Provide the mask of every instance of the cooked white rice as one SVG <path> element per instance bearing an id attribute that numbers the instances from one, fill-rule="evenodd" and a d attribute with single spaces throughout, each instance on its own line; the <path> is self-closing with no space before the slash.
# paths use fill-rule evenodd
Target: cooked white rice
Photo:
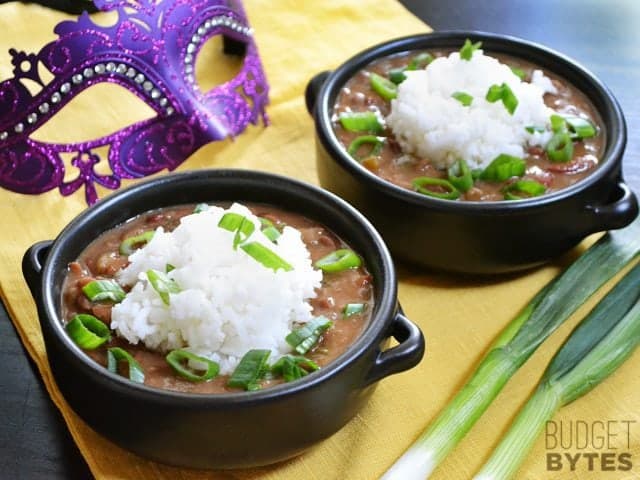
<path id="1" fill-rule="evenodd" d="M 250 349 L 269 349 L 275 358 L 292 351 L 284 339 L 295 323 L 305 323 L 312 318 L 309 300 L 315 296 L 315 289 L 321 285 L 322 273 L 312 267 L 310 256 L 299 231 L 286 226 L 275 244 L 260 232 L 260 220 L 244 206 L 235 203 L 227 210 L 213 206 L 201 213 L 183 217 L 179 226 L 171 233 L 158 228 L 150 243 L 130 255 L 130 264 L 118 274 L 118 282 L 133 287 L 124 300 L 113 308 L 111 324 L 118 334 L 134 345 L 141 341 L 147 348 L 164 352 L 178 348 L 184 348 L 218 362 L 222 374 L 231 373 L 243 355 Z M 233 249 L 234 233 L 217 226 L 225 212 L 236 212 L 251 220 L 256 228 L 249 240 L 262 243 L 294 267 L 291 271 L 274 271 L 264 266 L 239 248 Z M 166 306 L 148 281 L 145 271 L 152 269 L 164 272 L 168 263 L 176 268 L 167 275 L 179 285 L 181 292 L 170 295 L 170 304 Z"/>
<path id="2" fill-rule="evenodd" d="M 434 60 L 426 69 L 406 72 L 407 79 L 399 85 L 397 98 L 391 101 L 392 111 L 386 120 L 404 151 L 429 160 L 438 168 L 447 168 L 459 158 L 465 159 L 472 168 L 484 168 L 496 157 L 502 153 L 523 158 L 525 145 L 546 145 L 552 134 L 548 131 L 541 133 L 528 133 L 524 128 L 528 126 L 549 127 L 549 118 L 553 111 L 544 105 L 543 96 L 545 92 L 555 90 L 550 80 L 540 71 L 535 71 L 532 76 L 532 83 L 523 82 L 511 71 L 510 67 L 477 49 L 469 61 L 461 59 L 458 52 Z M 512 116 L 500 101 L 490 104 L 485 97 L 490 86 L 506 83 L 517 97 L 518 105 Z M 471 106 L 464 106 L 451 95 L 457 92 L 463 92 L 473 96 Z"/>

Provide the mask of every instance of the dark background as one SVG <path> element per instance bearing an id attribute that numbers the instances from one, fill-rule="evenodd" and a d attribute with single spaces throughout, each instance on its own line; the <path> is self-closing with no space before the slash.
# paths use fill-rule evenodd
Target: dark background
<path id="1" fill-rule="evenodd" d="M 562 52 L 583 64 L 608 85 L 622 106 L 627 119 L 629 139 L 624 162 L 626 180 L 636 192 L 640 192 L 640 48 L 640 0 L 448 0 L 402 0 L 403 4 L 436 30 L 451 29 L 473 29 L 513 35 L 540 43 Z M 17 337 L 16 332 L 4 309 L 0 307 L 0 479 L 78 479 L 91 478 L 91 474 L 69 434 L 61 416 L 51 401 L 35 369 Z M 50 0 L 43 3 L 77 13 L 83 1 Z"/>

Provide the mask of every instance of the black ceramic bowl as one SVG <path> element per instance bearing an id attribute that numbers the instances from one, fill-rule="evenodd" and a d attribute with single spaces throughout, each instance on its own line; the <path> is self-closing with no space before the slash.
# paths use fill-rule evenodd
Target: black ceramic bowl
<path id="1" fill-rule="evenodd" d="M 23 272 L 36 302 L 50 366 L 59 388 L 72 409 L 95 430 L 126 449 L 163 463 L 198 468 L 226 468 L 260 466 L 293 457 L 340 429 L 365 403 L 382 377 L 414 367 L 424 353 L 424 339 L 419 329 L 398 311 L 396 276 L 391 258 L 380 236 L 364 217 L 346 203 L 326 191 L 294 180 L 264 173 L 236 170 L 211 170 L 164 176 L 118 192 L 85 211 L 69 224 L 53 242 L 39 242 L 26 252 L 23 262 Z M 238 201 L 266 203 L 299 213 L 325 224 L 360 253 L 374 278 L 375 305 L 371 320 L 363 333 L 345 353 L 328 366 L 300 380 L 254 392 L 213 395 L 185 394 L 146 387 L 109 372 L 85 355 L 65 333 L 60 315 L 62 284 L 69 264 L 99 234 L 142 212 L 161 207 L 188 203 Z M 400 344 L 386 350 L 380 349 L 392 335 Z"/>
<path id="2" fill-rule="evenodd" d="M 626 141 L 626 127 L 622 111 L 610 91 L 589 72 L 572 60 L 544 47 L 511 37 L 472 31 L 450 31 L 404 37 L 375 46 L 356 55 L 333 71 L 320 73 L 309 82 L 306 93 L 307 107 L 315 119 L 318 169 L 321 185 L 350 202 L 369 218 L 382 235 L 395 258 L 423 266 L 452 271 L 472 273 L 495 273 L 519 270 L 542 263 L 570 249 L 591 233 L 624 227 L 634 219 L 638 211 L 636 197 L 622 180 L 621 163 Z M 342 86 L 355 74 L 374 60 L 401 52 L 434 48 L 459 49 L 467 38 L 481 42 L 487 54 L 504 54 L 524 59 L 558 75 L 586 94 L 599 113 L 603 123 L 607 142 L 599 167 L 585 179 L 561 191 L 528 200 L 492 202 L 464 202 L 436 199 L 399 187 L 376 176 L 353 159 L 340 144 L 332 128 L 331 119 L 334 104 Z"/>

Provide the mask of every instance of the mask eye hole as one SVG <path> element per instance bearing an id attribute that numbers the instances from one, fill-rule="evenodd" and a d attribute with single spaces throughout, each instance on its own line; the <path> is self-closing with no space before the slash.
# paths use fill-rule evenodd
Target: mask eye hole
<path id="1" fill-rule="evenodd" d="M 228 82 L 237 76 L 242 69 L 246 50 L 246 44 L 233 40 L 227 39 L 219 34 L 211 37 L 206 41 L 200 50 L 196 58 L 195 71 L 195 81 L 202 92 L 207 92 L 216 87 Z"/>
<path id="2" fill-rule="evenodd" d="M 119 85 L 105 82 L 95 84 L 79 93 L 66 105 L 29 136 L 35 140 L 52 143 L 67 144 L 83 142 L 111 134 L 134 123 L 157 116 L 156 112 L 135 95 Z"/>

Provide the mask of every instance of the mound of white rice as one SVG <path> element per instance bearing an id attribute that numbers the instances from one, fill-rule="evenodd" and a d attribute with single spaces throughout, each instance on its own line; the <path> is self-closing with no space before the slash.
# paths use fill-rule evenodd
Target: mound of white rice
<path id="1" fill-rule="evenodd" d="M 130 255 L 130 264 L 118 274 L 118 282 L 133 287 L 124 300 L 112 309 L 111 328 L 134 345 L 141 341 L 147 348 L 164 352 L 178 348 L 184 348 L 218 362 L 222 374 L 231 373 L 243 355 L 250 349 L 269 349 L 276 358 L 292 350 L 284 340 L 295 322 L 305 323 L 312 318 L 309 300 L 315 296 L 315 289 L 321 285 L 322 273 L 312 267 L 310 256 L 298 230 L 286 226 L 275 244 L 261 233 L 259 219 L 241 204 L 234 204 L 227 210 L 211 206 L 204 212 L 183 217 L 179 226 L 171 233 L 158 228 L 150 243 Z M 239 248 L 233 249 L 234 233 L 217 226 L 225 212 L 236 212 L 251 220 L 256 227 L 249 239 L 262 243 L 294 267 L 291 271 L 273 270 L 264 266 Z M 165 304 L 147 279 L 146 271 L 153 269 L 165 272 L 167 264 L 176 267 L 167 274 L 180 286 L 180 292 L 170 295 L 169 306 Z"/>
<path id="2" fill-rule="evenodd" d="M 546 91 L 555 92 L 552 82 L 539 71 L 534 71 L 531 83 L 523 82 L 511 71 L 510 67 L 477 49 L 469 61 L 461 59 L 458 52 L 434 60 L 426 69 L 406 72 L 407 78 L 399 85 L 397 98 L 391 102 L 392 111 L 386 120 L 404 151 L 422 158 L 428 158 L 437 168 L 447 168 L 459 158 L 465 159 L 472 168 L 484 168 L 496 157 L 502 153 L 523 158 L 525 145 L 546 145 L 552 134 L 548 131 L 541 133 L 528 133 L 524 127 L 532 126 L 549 127 L 549 116 L 555 112 L 544 105 L 543 96 Z M 518 105 L 512 116 L 501 101 L 490 103 L 485 98 L 490 86 L 506 83 L 517 97 Z M 451 95 L 457 92 L 463 92 L 474 97 L 470 106 L 464 106 Z"/>

